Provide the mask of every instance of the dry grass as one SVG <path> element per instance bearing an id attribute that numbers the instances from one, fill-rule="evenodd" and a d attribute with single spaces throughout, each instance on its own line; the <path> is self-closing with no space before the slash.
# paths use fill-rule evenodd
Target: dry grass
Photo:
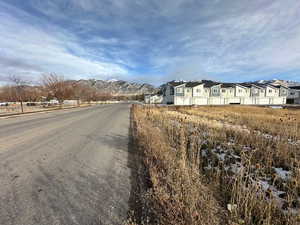
<path id="1" fill-rule="evenodd" d="M 63 107 L 57 106 L 59 105 L 48 106 L 44 107 L 40 105 L 34 106 L 27 106 L 25 103 L 23 107 L 25 113 L 35 112 L 44 111 L 55 109 L 59 109 L 63 108 L 65 109 L 70 108 L 77 107 L 77 105 L 64 105 Z M 12 104 L 14 105 L 6 106 L 0 106 L 0 116 L 2 115 L 6 115 L 19 113 L 23 112 L 21 110 L 21 106 L 18 104 Z M 87 106 L 90 104 L 81 104 L 81 107 Z"/>
<path id="2" fill-rule="evenodd" d="M 165 107 L 133 106 L 133 113 L 134 129 L 133 134 L 135 142 L 143 156 L 144 165 L 149 180 L 147 190 L 143 196 L 146 207 L 151 209 L 149 213 L 149 220 L 143 222 L 149 224 L 262 224 L 266 225 L 287 224 L 299 224 L 300 192 L 300 146 L 299 139 L 300 111 L 251 107 Z"/>

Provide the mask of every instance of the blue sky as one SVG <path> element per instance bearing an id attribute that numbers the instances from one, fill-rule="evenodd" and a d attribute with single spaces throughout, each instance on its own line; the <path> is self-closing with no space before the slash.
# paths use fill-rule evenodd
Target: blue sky
<path id="1" fill-rule="evenodd" d="M 196 80 L 205 78 L 231 82 L 236 81 L 246 81 L 277 78 L 300 81 L 300 0 L 294 0 L 172 0 L 35 0 L 0 0 L 0 81 L 4 79 L 7 74 L 20 74 L 36 80 L 41 74 L 53 72 L 69 78 L 78 79 L 84 78 L 109 79 L 113 78 L 157 84 L 174 79 Z"/>

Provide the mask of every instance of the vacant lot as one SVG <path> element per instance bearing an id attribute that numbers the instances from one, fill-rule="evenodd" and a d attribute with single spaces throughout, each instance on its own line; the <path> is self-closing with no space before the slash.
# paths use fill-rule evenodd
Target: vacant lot
<path id="1" fill-rule="evenodd" d="M 147 220 L 148 224 L 262 224 L 266 225 L 287 224 L 300 224 L 299 212 L 300 206 L 300 111 L 295 110 L 254 107 L 229 106 L 219 107 L 169 107 L 133 106 L 133 133 L 134 139 L 143 160 L 139 173 L 148 178 L 140 190 L 140 202 L 146 210 L 142 214 L 143 221 Z"/>

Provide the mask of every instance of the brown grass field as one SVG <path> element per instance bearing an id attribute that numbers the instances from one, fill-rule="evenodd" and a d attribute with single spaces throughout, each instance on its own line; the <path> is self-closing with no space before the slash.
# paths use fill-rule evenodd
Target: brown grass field
<path id="1" fill-rule="evenodd" d="M 145 177 L 145 181 L 141 186 L 139 195 L 142 212 L 138 213 L 139 217 L 135 224 L 171 224 L 186 225 L 203 224 L 207 225 L 220 224 L 271 225 L 300 224 L 300 110 L 263 108 L 259 107 L 238 106 L 198 107 L 162 107 L 134 105 L 132 111 L 133 127 L 133 140 L 141 158 L 140 175 Z"/>

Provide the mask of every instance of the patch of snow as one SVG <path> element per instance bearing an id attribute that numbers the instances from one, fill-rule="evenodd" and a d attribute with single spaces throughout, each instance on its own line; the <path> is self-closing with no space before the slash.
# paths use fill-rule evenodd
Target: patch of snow
<path id="1" fill-rule="evenodd" d="M 236 174 L 241 173 L 239 172 L 243 169 L 243 165 L 242 167 L 240 163 L 235 163 L 237 164 L 231 164 L 231 171 Z"/>
<path id="2" fill-rule="evenodd" d="M 287 171 L 281 168 L 274 168 L 277 175 L 284 180 L 286 180 L 290 177 L 291 173 L 290 171 Z"/>
<path id="3" fill-rule="evenodd" d="M 265 181 L 259 180 L 258 182 L 263 190 L 266 191 L 268 190 L 270 186 L 267 181 Z"/>
<path id="4" fill-rule="evenodd" d="M 116 79 L 112 78 L 114 79 L 110 79 L 106 81 L 108 82 L 116 82 L 120 80 Z"/>
<path id="5" fill-rule="evenodd" d="M 225 153 L 221 153 L 221 154 L 216 153 L 217 156 L 219 160 L 224 161 L 225 159 L 226 154 Z"/>
<path id="6" fill-rule="evenodd" d="M 201 156 L 203 157 L 207 157 L 207 151 L 205 150 L 203 151 L 201 151 Z"/>
<path id="7" fill-rule="evenodd" d="M 270 106 L 270 108 L 275 109 L 282 109 L 284 107 L 280 106 Z"/>
<path id="8" fill-rule="evenodd" d="M 206 170 L 211 170 L 212 168 L 213 167 L 209 164 L 209 165 L 203 168 Z"/>

